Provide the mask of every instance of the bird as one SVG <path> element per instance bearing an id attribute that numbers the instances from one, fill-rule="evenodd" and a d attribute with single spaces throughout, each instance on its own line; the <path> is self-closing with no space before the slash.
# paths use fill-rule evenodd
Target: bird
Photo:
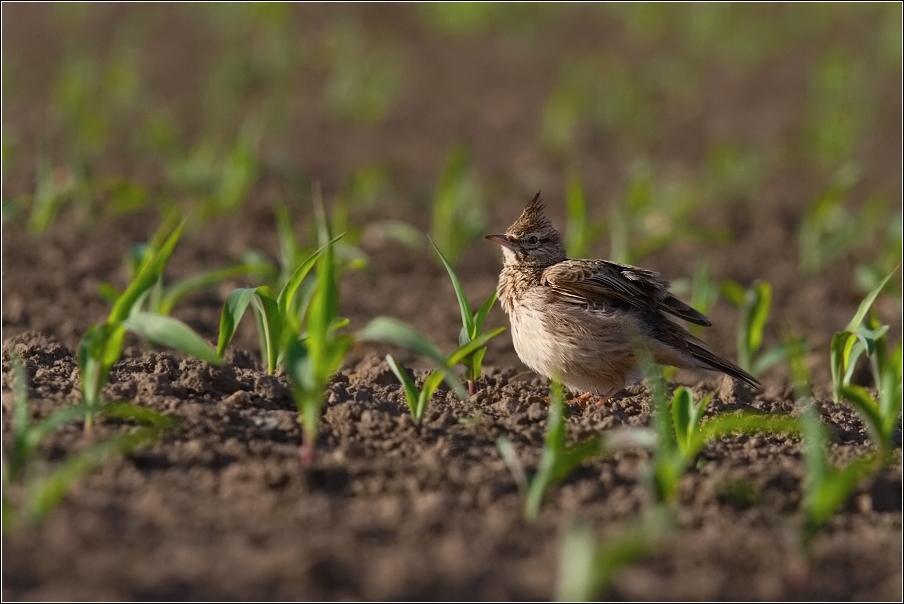
<path id="1" fill-rule="evenodd" d="M 702 326 L 712 326 L 709 318 L 669 293 L 669 283 L 657 272 L 608 260 L 568 259 L 561 236 L 546 215 L 539 191 L 504 234 L 485 236 L 489 240 L 502 246 L 503 264 L 497 288 L 500 305 L 509 317 L 514 348 L 521 361 L 536 373 L 563 384 L 574 393 L 583 393 L 574 400 L 583 405 L 596 396 L 598 405 L 604 404 L 617 392 L 643 379 L 649 358 L 657 364 L 687 369 L 722 372 L 759 390 L 762 386 L 755 377 L 730 361 L 715 354 L 707 344 L 670 319 L 668 315 Z"/>

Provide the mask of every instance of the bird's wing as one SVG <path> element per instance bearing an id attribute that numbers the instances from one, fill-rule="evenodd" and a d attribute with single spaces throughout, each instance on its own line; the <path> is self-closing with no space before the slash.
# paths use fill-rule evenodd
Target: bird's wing
<path id="1" fill-rule="evenodd" d="M 552 288 L 562 295 L 575 300 L 608 305 L 615 301 L 620 301 L 640 309 L 665 312 L 702 326 L 710 326 L 711 322 L 704 315 L 676 298 L 668 291 L 669 283 L 657 272 L 604 260 L 566 260 L 546 268 L 541 277 L 541 283 Z"/>

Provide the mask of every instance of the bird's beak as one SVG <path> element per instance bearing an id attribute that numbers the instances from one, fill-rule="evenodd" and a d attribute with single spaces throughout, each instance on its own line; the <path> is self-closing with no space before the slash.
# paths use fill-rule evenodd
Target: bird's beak
<path id="1" fill-rule="evenodd" d="M 508 248 L 514 251 L 516 246 L 504 235 L 489 235 L 484 238 L 493 242 Z"/>

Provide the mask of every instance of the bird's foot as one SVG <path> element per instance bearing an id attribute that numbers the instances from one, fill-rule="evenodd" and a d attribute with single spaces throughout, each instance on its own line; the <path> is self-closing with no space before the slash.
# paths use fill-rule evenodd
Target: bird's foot
<path id="1" fill-rule="evenodd" d="M 582 408 L 585 408 L 594 397 L 593 393 L 589 392 L 580 395 L 569 401 L 569 403 L 578 405 Z"/>

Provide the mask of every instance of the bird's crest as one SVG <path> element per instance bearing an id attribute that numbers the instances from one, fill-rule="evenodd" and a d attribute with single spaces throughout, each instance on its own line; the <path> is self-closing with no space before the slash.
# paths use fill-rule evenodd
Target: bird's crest
<path id="1" fill-rule="evenodd" d="M 523 233 L 537 230 L 545 226 L 554 231 L 552 224 L 545 215 L 544 210 L 545 208 L 541 198 L 541 192 L 538 192 L 529 203 L 517 220 L 511 226 L 508 231 L 510 234 L 519 233 Z"/>

